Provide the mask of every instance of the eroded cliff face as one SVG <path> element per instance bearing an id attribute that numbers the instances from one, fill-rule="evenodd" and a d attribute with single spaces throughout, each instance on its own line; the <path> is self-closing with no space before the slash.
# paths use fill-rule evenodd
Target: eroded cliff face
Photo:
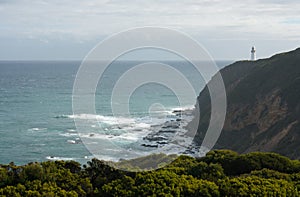
<path id="1" fill-rule="evenodd" d="M 300 49 L 290 52 L 273 56 L 272 58 L 251 62 L 247 61 L 235 63 L 221 70 L 226 89 L 228 104 L 226 118 L 222 132 L 214 148 L 221 148 L 230 149 L 242 153 L 254 151 L 271 151 L 280 153 L 293 158 L 300 158 L 300 79 Z M 205 135 L 210 116 L 210 100 L 207 88 L 205 88 L 198 98 L 198 102 L 201 116 L 195 142 L 200 145 Z"/>
<path id="2" fill-rule="evenodd" d="M 240 149 L 240 152 L 261 151 L 272 151 L 281 140 L 287 135 L 294 125 L 299 122 L 296 120 L 290 121 L 277 132 L 270 134 L 264 138 L 259 139 L 259 136 L 262 136 L 266 132 L 270 131 L 274 127 L 281 121 L 284 121 L 289 115 L 288 104 L 282 98 L 279 90 L 275 90 L 266 95 L 256 95 L 255 103 L 251 104 L 232 104 L 228 106 L 227 116 L 223 128 L 223 132 L 234 131 L 238 132 L 246 128 L 253 128 L 247 136 L 250 140 L 249 147 L 245 147 L 244 149 Z"/>
<path id="3" fill-rule="evenodd" d="M 248 126 L 255 124 L 260 132 L 254 133 L 252 137 L 255 137 L 261 133 L 267 130 L 277 122 L 285 118 L 288 112 L 287 103 L 284 102 L 279 94 L 279 90 L 275 90 L 267 95 L 256 95 L 256 102 L 253 104 L 232 104 L 228 106 L 227 117 L 223 129 L 226 130 L 239 130 Z"/>

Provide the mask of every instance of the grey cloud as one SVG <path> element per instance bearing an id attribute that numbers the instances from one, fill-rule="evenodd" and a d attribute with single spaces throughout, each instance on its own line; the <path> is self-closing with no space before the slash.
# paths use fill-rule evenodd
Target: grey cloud
<path id="1" fill-rule="evenodd" d="M 241 40 L 258 39 L 298 39 L 298 34 L 300 27 L 289 21 L 299 17 L 299 0 L 247 0 L 243 1 L 229 0 L 203 0 L 199 1 L 195 0 L 184 0 L 180 1 L 168 0 L 90 0 L 88 1 L 76 0 L 0 0 L 0 41 L 6 37 L 15 37 L 16 39 L 49 40 L 50 43 L 73 39 L 75 43 L 90 40 L 94 40 L 103 35 L 107 36 L 113 33 L 126 29 L 139 26 L 157 26 L 173 28 L 187 33 L 193 35 L 200 35 L 203 40 L 208 39 L 229 40 L 233 38 Z"/>

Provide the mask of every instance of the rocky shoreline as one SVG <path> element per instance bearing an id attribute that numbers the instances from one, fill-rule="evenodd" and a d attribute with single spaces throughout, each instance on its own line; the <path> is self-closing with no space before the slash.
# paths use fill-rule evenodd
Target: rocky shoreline
<path id="1" fill-rule="evenodd" d="M 193 109 L 187 109 L 183 110 L 179 109 L 173 111 L 170 119 L 165 122 L 161 125 L 154 125 L 150 127 L 154 130 L 144 137 L 142 141 L 141 146 L 155 149 L 160 148 L 165 148 L 168 146 L 172 146 L 181 147 L 179 154 L 197 155 L 201 148 L 193 143 L 193 136 L 188 136 L 188 130 L 185 128 L 189 122 L 193 119 Z"/>

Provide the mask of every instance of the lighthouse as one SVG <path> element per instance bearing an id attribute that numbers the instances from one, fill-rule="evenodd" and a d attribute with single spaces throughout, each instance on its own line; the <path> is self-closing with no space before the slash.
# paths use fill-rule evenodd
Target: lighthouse
<path id="1" fill-rule="evenodd" d="M 256 52 L 254 45 L 251 50 L 251 61 L 255 61 L 256 60 L 256 56 L 255 52 Z"/>

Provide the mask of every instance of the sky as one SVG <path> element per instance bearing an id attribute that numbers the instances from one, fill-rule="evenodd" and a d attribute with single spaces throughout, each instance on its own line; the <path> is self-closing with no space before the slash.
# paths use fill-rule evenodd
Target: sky
<path id="1" fill-rule="evenodd" d="M 231 0 L 115 0 L 0 0 L 0 60 L 82 60 L 97 43 L 111 35 L 131 28 L 147 26 L 165 27 L 184 32 L 202 44 L 215 60 L 232 60 L 249 59 L 251 46 L 256 46 L 258 58 L 265 58 L 279 52 L 288 51 L 300 47 L 300 0 L 245 0 L 241 1 Z"/>

